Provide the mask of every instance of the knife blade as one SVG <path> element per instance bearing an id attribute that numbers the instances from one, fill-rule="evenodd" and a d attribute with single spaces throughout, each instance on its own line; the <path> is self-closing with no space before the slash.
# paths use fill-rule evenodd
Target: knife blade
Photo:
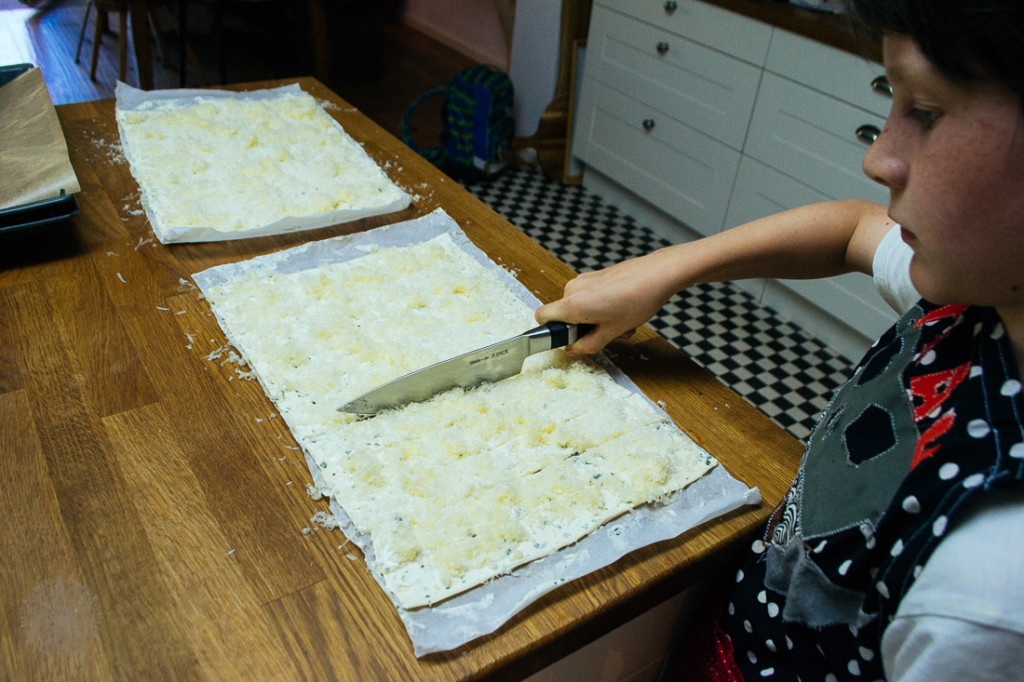
<path id="1" fill-rule="evenodd" d="M 390 407 L 425 400 L 440 392 L 456 387 L 470 388 L 485 382 L 496 381 L 518 374 L 528 356 L 572 343 L 592 329 L 592 325 L 580 325 L 561 322 L 549 322 L 516 336 L 454 357 L 412 372 L 383 384 L 340 407 L 338 411 L 362 414 L 373 414 Z"/>

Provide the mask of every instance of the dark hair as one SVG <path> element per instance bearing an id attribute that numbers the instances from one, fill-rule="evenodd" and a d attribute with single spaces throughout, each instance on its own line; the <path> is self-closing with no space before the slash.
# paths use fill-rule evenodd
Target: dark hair
<path id="1" fill-rule="evenodd" d="M 1009 88 L 1024 100 L 1024 61 L 1021 56 L 1024 51 L 1024 3 L 1020 0 L 847 0 L 848 9 L 854 21 L 855 29 L 876 41 L 888 33 L 904 34 L 912 38 L 926 57 L 945 75 L 955 81 L 980 81 L 997 83 Z"/>

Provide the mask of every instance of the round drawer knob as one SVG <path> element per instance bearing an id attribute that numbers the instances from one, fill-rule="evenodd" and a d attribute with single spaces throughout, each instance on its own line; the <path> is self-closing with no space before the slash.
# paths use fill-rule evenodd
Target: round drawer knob
<path id="1" fill-rule="evenodd" d="M 893 92 L 892 87 L 885 75 L 880 75 L 871 80 L 871 88 L 877 93 L 890 97 L 892 97 Z"/>
<path id="2" fill-rule="evenodd" d="M 661 41 L 656 44 L 656 49 L 659 54 L 662 55 L 666 54 L 669 51 L 670 47 L 668 43 L 663 41 Z"/>
<path id="3" fill-rule="evenodd" d="M 859 140 L 869 145 L 875 142 L 881 132 L 877 126 L 866 124 L 857 128 L 856 135 Z"/>
<path id="4" fill-rule="evenodd" d="M 667 13 L 672 13 L 677 9 L 678 5 L 675 0 L 667 0 L 664 4 L 664 8 Z"/>
<path id="5" fill-rule="evenodd" d="M 655 123 L 654 119 L 649 118 L 642 121 L 642 125 L 645 131 L 651 131 L 655 127 Z"/>

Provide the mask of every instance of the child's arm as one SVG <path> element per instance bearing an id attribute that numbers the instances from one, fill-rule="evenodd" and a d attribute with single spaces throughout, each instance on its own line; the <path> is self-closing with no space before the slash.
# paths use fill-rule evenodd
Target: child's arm
<path id="1" fill-rule="evenodd" d="M 697 283 L 762 277 L 801 279 L 823 277 L 855 271 L 871 274 L 872 256 L 883 235 L 893 224 L 884 206 L 864 200 L 849 200 L 808 205 L 756 220 L 712 236 L 695 241 L 663 248 L 641 257 L 625 261 L 599 271 L 581 274 L 566 285 L 563 299 L 542 306 L 535 313 L 540 324 L 552 320 L 596 324 L 597 328 L 572 346 L 572 352 L 594 353 L 617 337 L 626 336 L 653 316 L 672 295 Z"/>

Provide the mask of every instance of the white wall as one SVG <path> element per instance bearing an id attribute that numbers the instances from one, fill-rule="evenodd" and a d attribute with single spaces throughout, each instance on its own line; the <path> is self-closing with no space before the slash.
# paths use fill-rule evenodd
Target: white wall
<path id="1" fill-rule="evenodd" d="M 509 71 L 509 49 L 502 29 L 497 11 L 490 0 L 406 0 L 403 21 L 410 26 L 443 43 L 478 62 L 496 66 Z"/>
<path id="2" fill-rule="evenodd" d="M 511 59 L 509 72 L 516 90 L 515 105 L 515 115 L 517 126 L 517 137 L 531 137 L 536 131 L 542 114 L 553 98 L 557 84 L 558 59 L 561 19 L 561 3 L 548 0 L 517 0 Z"/>
<path id="3" fill-rule="evenodd" d="M 403 22 L 477 61 L 501 67 L 509 73 L 515 87 L 515 116 L 517 124 L 517 136 L 528 137 L 535 133 L 542 114 L 553 98 L 557 80 L 558 54 L 561 14 L 560 3 L 549 0 L 517 0 L 511 51 L 501 28 L 498 12 L 491 0 L 406 0 Z"/>

